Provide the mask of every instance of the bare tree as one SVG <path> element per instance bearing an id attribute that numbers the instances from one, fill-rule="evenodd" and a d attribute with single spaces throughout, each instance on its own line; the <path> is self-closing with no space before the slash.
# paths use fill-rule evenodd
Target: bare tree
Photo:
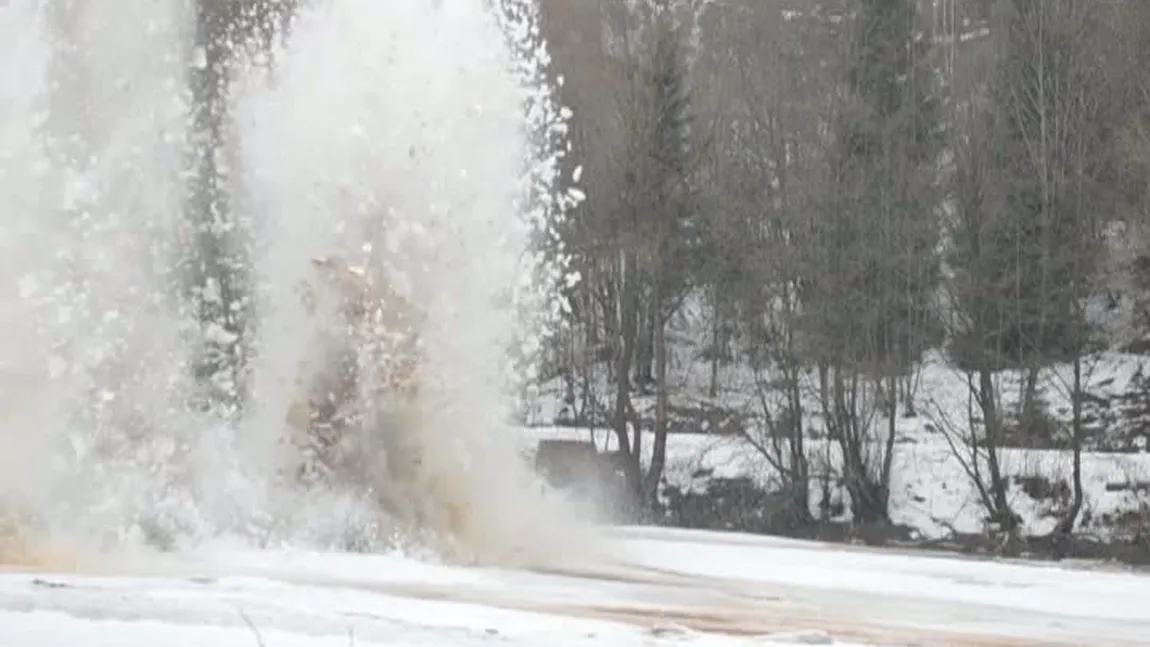
<path id="1" fill-rule="evenodd" d="M 827 180 L 827 124 L 833 120 L 839 53 L 833 28 L 819 17 L 795 13 L 786 1 L 712 8 L 705 23 L 709 45 L 698 71 L 709 79 L 706 108 L 715 138 L 706 169 L 707 184 L 717 197 L 709 200 L 705 226 L 712 249 L 718 303 L 726 303 L 737 314 L 745 355 L 755 378 L 755 424 L 744 436 L 774 469 L 789 503 L 788 517 L 797 527 L 810 522 L 810 469 L 804 422 L 803 387 L 809 354 L 803 298 L 815 243 L 809 226 Z"/>
<path id="2" fill-rule="evenodd" d="M 666 326 L 690 284 L 694 257 L 689 222 L 692 216 L 692 171 L 696 155 L 692 152 L 684 27 L 677 7 L 660 3 L 630 6 L 623 3 L 587 3 L 580 6 L 547 6 L 545 13 L 551 29 L 568 29 L 567 39 L 556 48 L 557 66 L 564 72 L 565 102 L 574 108 L 574 156 L 585 164 L 584 182 L 589 188 L 589 198 L 575 213 L 566 233 L 583 281 L 573 299 L 586 322 L 599 321 L 599 325 L 583 326 L 584 334 L 601 331 L 610 352 L 615 404 L 612 423 L 633 492 L 652 503 L 664 465 L 669 398 Z M 653 458 L 644 476 L 641 424 L 632 399 L 633 385 L 650 380 L 656 385 Z M 595 348 L 595 340 L 588 339 L 587 348 Z"/>
<path id="3" fill-rule="evenodd" d="M 1040 409 L 1039 376 L 1051 361 L 1068 360 L 1074 373 L 1067 390 L 1072 402 L 1071 439 L 1075 500 L 1059 524 L 1058 533 L 1070 534 L 1082 505 L 1081 458 L 1083 439 L 1083 361 L 1090 339 L 1085 313 L 1086 300 L 1096 292 L 1104 225 L 1117 211 L 1107 179 L 1111 172 L 1108 118 L 1101 97 L 1107 96 L 1102 4 L 1069 0 L 1036 3 L 1002 0 L 995 23 L 997 50 L 988 94 L 964 123 L 965 131 L 955 142 L 957 164 L 952 262 L 957 272 L 954 304 L 959 324 L 953 332 L 957 357 L 977 379 L 969 381 L 981 415 L 982 438 L 976 440 L 983 448 L 989 479 L 983 487 L 977 452 L 968 469 L 977 481 L 990 517 L 1012 535 L 1018 530 L 1017 517 L 1009 508 L 997 450 L 1004 441 L 1010 413 L 1004 410 L 994 371 L 1014 367 L 1022 371 L 1016 427 L 1024 437 L 1053 434 Z"/>
<path id="4" fill-rule="evenodd" d="M 824 198 L 813 220 L 813 253 L 805 289 L 814 361 L 819 365 L 821 414 L 830 435 L 838 442 L 855 522 L 887 522 L 890 478 L 893 463 L 899 392 L 910 394 L 902 379 L 917 364 L 920 354 L 938 340 L 932 301 L 939 279 L 937 248 L 939 236 L 937 177 L 937 157 L 941 142 L 939 99 L 927 49 L 919 38 L 915 4 L 907 0 L 864 0 L 852 14 L 842 89 L 831 127 L 834 137 Z M 876 436 L 873 426 L 881 415 L 887 427 Z"/>
<path id="5" fill-rule="evenodd" d="M 1150 54 L 1150 4 L 1133 0 L 1125 0 L 1115 3 L 1115 9 L 1110 15 L 1116 36 L 1111 71 L 1116 74 L 1118 82 L 1111 95 L 1120 103 L 1120 114 L 1115 115 L 1115 125 L 1118 131 L 1113 141 L 1115 148 L 1115 184 L 1125 202 L 1125 252 L 1112 259 L 1112 288 L 1122 289 L 1132 297 L 1136 308 L 1135 326 L 1143 329 L 1150 320 L 1150 304 L 1145 296 L 1150 283 L 1150 239 L 1147 235 L 1150 224 L 1150 74 L 1143 63 Z"/>
<path id="6" fill-rule="evenodd" d="M 1002 213 L 994 207 L 999 199 L 991 165 L 992 139 L 981 113 L 973 111 L 973 117 L 958 113 L 951 146 L 955 161 L 953 194 L 954 214 L 949 230 L 953 275 L 947 283 L 948 332 L 952 338 L 987 339 L 997 321 L 996 312 L 1001 306 L 984 286 L 994 281 L 995 254 L 991 243 L 997 229 L 994 222 Z M 1006 478 L 1001 463 L 1002 428 L 1001 397 L 994 375 L 999 361 L 994 347 L 978 346 L 979 356 L 971 358 L 965 369 L 968 388 L 968 409 L 965 420 L 950 420 L 945 410 L 938 410 L 939 421 L 958 459 L 976 487 L 980 501 L 991 521 L 1011 533 L 1017 528 L 1018 518 L 1008 503 Z"/>

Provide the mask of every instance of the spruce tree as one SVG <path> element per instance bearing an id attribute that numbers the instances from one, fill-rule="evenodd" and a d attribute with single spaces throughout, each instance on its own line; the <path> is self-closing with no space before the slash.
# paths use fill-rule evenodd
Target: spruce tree
<path id="1" fill-rule="evenodd" d="M 962 340 L 967 354 L 1000 364 L 1034 367 L 1080 354 L 1087 338 L 1078 302 L 1083 294 L 1083 277 L 1090 274 L 1099 250 L 1098 228 L 1090 223 L 1097 215 L 1083 211 L 1083 195 L 1101 195 L 1095 190 L 1104 154 L 1105 124 L 1091 118 L 1091 87 L 1097 85 L 1090 53 L 1083 50 L 1090 0 L 1053 0 L 1049 2 L 1002 0 L 999 5 L 997 69 L 990 84 L 984 127 L 993 134 L 994 147 L 988 163 L 1000 197 L 982 242 L 993 247 L 980 264 L 966 269 L 976 273 L 977 293 L 968 295 L 971 313 L 982 318 L 982 338 Z M 1087 203 L 1100 207 L 1104 202 L 1091 199 Z M 960 253 L 958 264 L 966 264 Z"/>
<path id="2" fill-rule="evenodd" d="M 811 349 L 821 369 L 823 415 L 830 435 L 838 440 L 843 455 L 844 475 L 856 523 L 887 522 L 890 478 L 900 378 L 927 347 L 936 343 L 933 302 L 939 279 L 937 194 L 937 159 L 942 141 L 939 101 L 925 43 L 915 31 L 915 4 L 910 0 L 860 0 L 855 21 L 855 36 L 845 78 L 846 99 L 837 119 L 828 196 L 815 225 L 816 247 L 806 290 L 806 306 L 814 321 Z M 888 421 L 881 444 L 872 443 L 872 413 L 877 407 Z"/>
<path id="3" fill-rule="evenodd" d="M 937 195 L 937 157 L 942 145 L 941 107 L 925 41 L 915 31 L 915 6 L 912 0 L 861 0 L 857 19 L 855 52 L 847 75 L 852 105 L 839 128 L 837 175 L 847 198 L 841 205 L 831 241 L 844 266 L 849 309 L 842 313 L 850 323 L 848 335 L 856 360 L 902 371 L 935 341 L 932 302 L 939 280 Z"/>

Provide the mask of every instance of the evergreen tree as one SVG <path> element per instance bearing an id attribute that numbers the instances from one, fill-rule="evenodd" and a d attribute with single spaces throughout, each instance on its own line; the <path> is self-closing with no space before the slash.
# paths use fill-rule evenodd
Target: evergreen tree
<path id="1" fill-rule="evenodd" d="M 700 251 L 701 227 L 692 207 L 690 180 L 692 163 L 690 103 L 685 50 L 681 29 L 665 9 L 654 17 L 653 33 L 644 91 L 648 103 L 642 110 L 646 122 L 636 133 L 636 145 L 644 159 L 635 171 L 644 175 L 639 180 L 639 195 L 643 203 L 646 257 L 643 267 L 648 298 L 643 300 L 636 356 L 636 384 L 643 386 L 655 383 L 653 371 L 655 326 L 660 318 L 665 319 L 677 300 L 700 271 L 705 255 Z M 654 308 L 662 308 L 663 314 L 656 313 Z"/>
<path id="2" fill-rule="evenodd" d="M 1000 194 L 981 243 L 992 248 L 977 265 L 965 259 L 959 246 L 957 264 L 976 275 L 977 292 L 969 294 L 967 311 L 986 320 L 978 323 L 982 338 L 961 340 L 964 354 L 1003 363 L 1032 366 L 1076 356 L 1087 341 L 1079 303 L 1085 288 L 1082 278 L 1089 275 L 1100 250 L 1099 229 L 1092 224 L 1097 214 L 1086 213 L 1084 205 L 1104 205 L 1097 183 L 1104 164 L 1105 123 L 1092 118 L 1097 75 L 1084 39 L 1089 29 L 1088 0 L 1055 0 L 1048 2 L 1001 0 L 999 8 L 997 71 L 991 82 L 985 127 L 993 134 L 994 145 L 988 164 Z"/>
<path id="3" fill-rule="evenodd" d="M 200 401 L 195 404 L 206 409 L 235 413 L 239 405 L 236 375 L 239 332 L 230 307 L 235 302 L 230 214 L 225 182 L 217 163 L 222 145 L 226 107 L 225 89 L 228 72 L 228 33 L 232 16 L 220 3 L 204 0 L 196 1 L 196 45 L 200 59 L 189 73 L 192 104 L 191 158 L 189 177 L 188 226 L 191 236 L 182 267 L 188 306 L 199 327 L 200 354 L 195 365 L 196 377 L 201 387 Z"/>
<path id="4" fill-rule="evenodd" d="M 200 401 L 195 405 L 229 416 L 237 416 L 245 398 L 250 319 L 249 250 L 251 240 L 241 214 L 231 199 L 226 164 L 220 164 L 224 158 L 228 115 L 228 83 L 237 52 L 248 44 L 267 48 L 278 28 L 284 24 L 295 2 L 268 3 L 197 0 L 195 4 L 196 26 L 195 43 L 201 60 L 188 73 L 192 108 L 191 151 L 189 163 L 188 229 L 191 233 L 182 268 L 187 306 L 198 325 L 199 355 L 194 369 L 200 385 Z"/>
<path id="5" fill-rule="evenodd" d="M 957 142 L 956 207 L 952 249 L 957 326 L 954 353 L 970 370 L 980 420 L 971 424 L 972 441 L 984 451 L 986 479 L 971 470 L 991 518 L 1010 534 L 1019 532 L 1019 519 L 1010 507 L 996 449 L 1004 444 L 1004 430 L 1013 424 L 1020 435 L 1049 441 L 1056 428 L 1042 412 L 1039 373 L 1047 363 L 1064 360 L 1071 362 L 1072 378 L 1065 387 L 1071 402 L 1070 431 L 1074 498 L 1059 520 L 1059 533 L 1070 533 L 1082 506 L 1081 456 L 1084 438 L 1082 357 L 1089 339 L 1084 306 L 1095 290 L 1105 222 L 1115 217 L 1118 201 L 1111 152 L 1120 103 L 1108 98 L 1112 65 L 1106 60 L 1111 33 L 1102 28 L 1106 7 L 1090 0 L 1000 0 L 997 6 L 995 67 L 985 98 Z M 1006 406 L 992 373 L 1005 365 L 1021 367 L 1024 377 L 1017 412 Z"/>
<path id="6" fill-rule="evenodd" d="M 852 104 L 839 125 L 836 174 L 842 193 L 829 229 L 829 242 L 846 297 L 838 300 L 846 345 L 854 360 L 895 370 L 903 370 L 935 341 L 932 303 L 939 279 L 938 239 L 936 160 L 943 140 L 938 93 L 925 42 L 915 32 L 915 3 L 911 0 L 862 0 L 857 20 L 855 52 L 847 75 Z"/>
<path id="7" fill-rule="evenodd" d="M 854 518 L 859 523 L 886 521 L 900 377 L 936 341 L 933 304 L 939 281 L 937 196 L 937 159 L 942 141 L 938 95 L 925 44 L 915 30 L 916 12 L 913 0 L 860 0 L 852 52 L 846 71 L 845 100 L 837 115 L 826 200 L 814 225 L 814 249 L 804 293 L 805 307 L 811 320 L 811 351 L 820 367 L 823 416 L 830 435 L 838 440 Z M 888 423 L 881 444 L 872 443 L 872 411 L 880 408 Z"/>

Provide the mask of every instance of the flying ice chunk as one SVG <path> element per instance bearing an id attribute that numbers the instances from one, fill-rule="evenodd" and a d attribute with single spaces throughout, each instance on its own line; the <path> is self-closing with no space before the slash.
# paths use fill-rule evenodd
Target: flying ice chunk
<path id="1" fill-rule="evenodd" d="M 223 346 L 227 346 L 235 343 L 238 338 L 237 335 L 227 330 L 217 323 L 213 322 L 206 326 L 204 331 L 204 335 L 207 341 Z"/>
<path id="2" fill-rule="evenodd" d="M 191 68 L 199 70 L 205 70 L 208 66 L 208 59 L 206 49 L 204 46 L 197 46 L 192 53 Z"/>
<path id="3" fill-rule="evenodd" d="M 409 299 L 413 297 L 413 287 L 409 279 L 405 273 L 400 272 L 391 276 L 392 288 L 396 294 L 405 299 Z"/>
<path id="4" fill-rule="evenodd" d="M 50 379 L 59 379 L 68 373 L 69 369 L 69 363 L 63 358 L 57 355 L 52 355 L 48 361 L 48 371 Z"/>
<path id="5" fill-rule="evenodd" d="M 32 298 L 39 290 L 39 283 L 36 277 L 30 273 L 20 277 L 17 285 L 18 295 L 19 299 L 24 300 Z"/>
<path id="6" fill-rule="evenodd" d="M 398 234 L 386 239 L 387 250 L 390 254 L 395 255 L 400 252 L 400 246 L 401 242 Z"/>
<path id="7" fill-rule="evenodd" d="M 222 292 L 219 283 L 213 278 L 209 278 L 206 282 L 201 292 L 201 298 L 205 303 L 212 304 L 218 304 L 222 302 Z"/>
<path id="8" fill-rule="evenodd" d="M 86 177 L 79 175 L 74 175 L 66 181 L 62 195 L 62 208 L 66 211 L 74 211 L 79 209 L 81 204 L 90 200 L 93 193 L 91 185 Z"/>

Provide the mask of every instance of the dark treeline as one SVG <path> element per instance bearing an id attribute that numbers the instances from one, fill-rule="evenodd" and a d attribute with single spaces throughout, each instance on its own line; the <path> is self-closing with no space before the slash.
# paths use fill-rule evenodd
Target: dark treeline
<path id="1" fill-rule="evenodd" d="M 1150 182 L 1150 71 L 1140 63 L 1150 51 L 1150 4 L 1139 0 L 806 0 L 696 1 L 543 0 L 545 27 L 563 102 L 573 110 L 572 153 L 587 199 L 570 215 L 563 242 L 583 280 L 568 294 L 572 314 L 549 359 L 549 376 L 564 379 L 569 400 L 586 419 L 596 416 L 615 430 L 633 491 L 652 502 L 663 468 L 670 392 L 667 327 L 689 298 L 706 303 L 705 359 L 712 364 L 710 395 L 721 389 L 719 366 L 738 362 L 760 376 L 759 448 L 786 482 L 797 524 L 809 520 L 810 457 L 805 447 L 804 416 L 819 413 L 836 449 L 855 522 L 888 523 L 896 418 L 916 414 L 917 369 L 925 351 L 940 348 L 967 378 L 972 405 L 968 419 L 952 421 L 955 445 L 990 520 L 1009 534 L 1018 529 L 999 456 L 1004 433 L 1049 433 L 1038 387 L 1038 373 L 1055 362 L 1074 364 L 1070 383 L 1073 499 L 1057 530 L 1069 534 L 1081 512 L 1082 358 L 1105 341 L 1089 324 L 1088 306 L 1097 300 L 1138 299 L 1146 268 L 1145 229 Z M 642 462 L 635 395 L 654 395 L 652 462 Z M 1020 404 L 1008 407 L 995 375 L 1006 368 L 1023 374 Z M 816 411 L 804 391 L 814 381 Z"/>

